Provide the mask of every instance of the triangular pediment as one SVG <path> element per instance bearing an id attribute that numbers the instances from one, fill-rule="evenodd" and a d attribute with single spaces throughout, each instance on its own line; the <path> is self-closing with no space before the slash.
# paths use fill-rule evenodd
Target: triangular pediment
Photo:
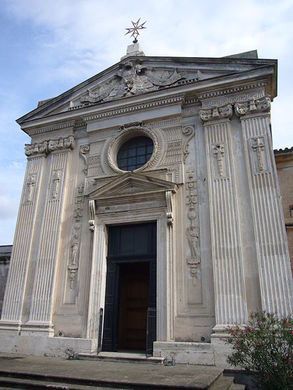
<path id="1" fill-rule="evenodd" d="M 103 105 L 116 100 L 126 99 L 167 89 L 200 84 L 204 85 L 204 81 L 218 80 L 230 76 L 252 71 L 267 66 L 276 67 L 276 60 L 263 60 L 256 58 L 242 57 L 238 54 L 238 57 L 208 58 L 177 57 L 149 57 L 145 56 L 129 57 L 87 80 L 55 98 L 43 100 L 36 109 L 18 119 L 18 123 L 22 124 L 27 121 L 45 118 L 45 117 L 65 113 L 86 108 Z"/>
<path id="2" fill-rule="evenodd" d="M 137 196 L 146 195 L 169 191 L 175 192 L 177 187 L 175 183 L 151 177 L 150 176 L 136 173 L 126 173 L 121 176 L 117 178 L 101 187 L 92 190 L 88 195 L 88 199 L 101 199 L 122 198 L 130 196 L 133 197 Z"/>

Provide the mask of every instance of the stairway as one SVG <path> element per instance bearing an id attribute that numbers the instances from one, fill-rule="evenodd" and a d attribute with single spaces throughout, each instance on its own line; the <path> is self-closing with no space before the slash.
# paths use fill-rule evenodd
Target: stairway
<path id="1" fill-rule="evenodd" d="M 186 365 L 166 366 L 157 361 L 145 363 L 139 360 L 137 362 L 120 359 L 112 362 L 111 357 L 104 356 L 101 360 L 69 360 L 54 358 L 24 356 L 12 359 L 8 357 L 0 356 L 0 389 L 80 389 L 107 389 L 111 388 L 120 389 L 199 389 L 222 390 L 244 390 L 245 386 L 233 384 L 233 378 L 223 376 L 223 371 L 219 368 L 208 366 L 190 366 Z"/>

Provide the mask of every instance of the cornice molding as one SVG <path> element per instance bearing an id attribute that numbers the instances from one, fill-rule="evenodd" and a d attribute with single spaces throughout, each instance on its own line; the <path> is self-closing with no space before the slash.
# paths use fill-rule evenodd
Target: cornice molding
<path id="1" fill-rule="evenodd" d="M 106 118 L 121 115 L 130 113 L 144 110 L 172 104 L 181 103 L 183 100 L 184 94 L 180 94 L 174 96 L 158 99 L 143 103 L 137 103 L 114 109 L 106 110 L 102 112 L 94 114 L 86 114 L 82 115 L 83 119 L 87 122 L 94 120 Z"/>
<path id="2" fill-rule="evenodd" d="M 29 129 L 29 128 L 24 130 L 29 133 L 30 137 L 31 136 L 37 135 L 53 131 L 56 131 L 68 128 L 71 128 L 75 126 L 76 125 L 76 121 L 74 118 L 73 120 L 63 121 L 65 122 L 54 123 L 48 126 L 44 126 L 36 127 Z"/>
<path id="3" fill-rule="evenodd" d="M 267 82 L 254 82 L 256 83 L 252 83 L 244 85 L 218 90 L 213 90 L 205 92 L 202 93 L 198 95 L 198 99 L 201 100 L 222 96 L 233 94 L 253 89 L 265 87 L 267 86 Z"/>

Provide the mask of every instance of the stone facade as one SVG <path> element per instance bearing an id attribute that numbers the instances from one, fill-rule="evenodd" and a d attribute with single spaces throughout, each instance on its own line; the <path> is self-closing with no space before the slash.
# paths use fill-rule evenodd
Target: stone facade
<path id="1" fill-rule="evenodd" d="M 14 248 L 0 323 L 0 345 L 3 352 L 11 350 L 29 354 L 63 356 L 68 348 L 78 353 L 97 353 L 103 336 L 103 313 L 110 269 L 108 256 L 108 233 L 110 227 L 151 221 L 156 223 L 157 250 L 156 255 L 156 316 L 153 352 L 155 356 L 172 357 L 179 362 L 225 365 L 223 340 L 227 326 L 246 323 L 250 312 L 262 309 L 282 316 L 292 312 L 292 284 L 287 242 L 271 139 L 270 122 L 271 102 L 276 95 L 276 60 L 260 60 L 256 56 L 216 58 L 165 58 L 134 55 L 124 57 L 119 63 L 57 97 L 41 103 L 37 108 L 18 120 L 22 130 L 31 135 L 32 141 L 25 149 L 28 161 L 14 242 Z M 120 169 L 116 156 L 128 141 L 140 137 L 151 139 L 154 152 L 145 164 L 130 172 Z"/>
<path id="2" fill-rule="evenodd" d="M 1 246 L 0 247 L 0 314 L 1 316 L 3 301 L 4 295 L 9 267 L 12 249 L 12 245 L 3 245 Z"/>
<path id="3" fill-rule="evenodd" d="M 288 148 L 284 149 L 274 150 L 276 162 L 277 171 L 282 198 L 282 202 L 286 229 L 288 241 L 289 251 L 291 262 L 291 268 L 293 273 L 293 148 L 289 149 Z"/>

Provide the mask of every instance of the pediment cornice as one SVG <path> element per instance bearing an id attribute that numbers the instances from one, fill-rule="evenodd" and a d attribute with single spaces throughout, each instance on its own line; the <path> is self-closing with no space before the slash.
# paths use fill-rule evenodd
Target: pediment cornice
<path id="1" fill-rule="evenodd" d="M 274 61 L 263 62 L 251 61 L 250 64 L 237 62 L 227 68 L 223 60 L 223 68 L 219 68 L 221 61 L 211 62 L 209 69 L 207 65 L 200 71 L 196 71 L 196 61 L 190 68 L 186 68 L 183 58 L 181 66 L 176 62 L 163 65 L 169 69 L 164 70 L 154 63 L 146 63 L 145 68 L 150 68 L 150 74 L 140 68 L 134 72 L 137 86 L 135 93 L 125 92 L 124 86 L 120 92 L 116 89 L 102 88 L 103 83 L 111 83 L 111 77 L 123 84 L 129 79 L 124 73 L 118 77 L 119 67 L 109 68 L 108 73 L 104 72 L 57 97 L 49 100 L 38 108 L 18 119 L 19 123 L 25 131 L 33 126 L 48 125 L 55 121 L 71 120 L 82 117 L 91 120 L 90 118 L 106 118 L 113 115 L 123 115 L 134 109 L 143 110 L 165 104 L 172 104 L 175 98 L 181 100 L 184 96 L 207 98 L 206 93 L 219 93 L 212 90 L 226 89 L 228 93 L 233 84 L 239 85 L 245 81 L 247 85 L 254 77 L 254 81 L 265 79 L 271 90 L 265 92 L 273 97 L 275 92 L 272 80 L 274 79 L 276 71 L 276 65 Z M 91 96 L 88 102 L 84 101 L 86 95 Z M 78 104 L 80 98 L 85 104 Z M 160 77 L 152 76 L 157 72 Z M 155 87 L 151 87 L 147 80 Z M 133 80 L 129 80 L 131 86 Z M 107 96 L 101 99 L 100 96 Z"/>
<path id="2" fill-rule="evenodd" d="M 90 193 L 87 194 L 87 197 L 91 200 L 106 200 L 123 198 L 128 197 L 134 198 L 135 197 L 146 197 L 152 194 L 166 193 L 167 191 L 176 192 L 178 187 L 176 183 L 152 177 L 148 175 L 129 172 L 122 175 L 112 180 L 106 184 L 101 187 L 95 189 L 91 189 Z"/>

